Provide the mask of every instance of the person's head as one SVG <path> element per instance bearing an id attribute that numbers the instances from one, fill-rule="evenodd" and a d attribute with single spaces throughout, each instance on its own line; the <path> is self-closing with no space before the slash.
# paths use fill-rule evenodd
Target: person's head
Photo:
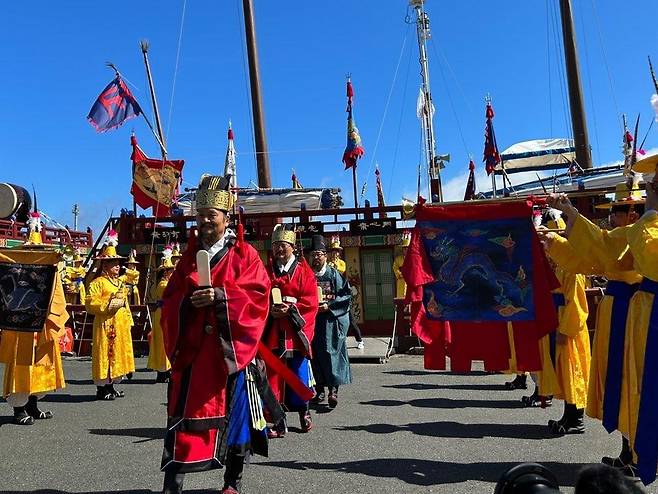
<path id="1" fill-rule="evenodd" d="M 632 481 L 624 476 L 619 470 L 603 464 L 599 464 L 586 467 L 581 471 L 577 479 L 575 487 L 575 494 L 640 494 L 645 492 Z"/>
<path id="2" fill-rule="evenodd" d="M 229 214 L 225 211 L 214 208 L 203 208 L 197 209 L 196 218 L 197 226 L 200 237 L 203 243 L 207 246 L 211 246 L 217 242 L 224 234 L 229 222 Z"/>
<path id="3" fill-rule="evenodd" d="M 286 264 L 291 258 L 294 253 L 294 247 L 296 240 L 296 233 L 293 225 L 277 224 L 274 228 L 272 234 L 272 254 L 274 259 L 281 264 Z"/>
<path id="4" fill-rule="evenodd" d="M 120 259 L 116 258 L 117 259 L 105 259 L 101 261 L 101 271 L 106 275 L 112 277 L 118 277 L 120 272 L 121 264 Z"/>
<path id="5" fill-rule="evenodd" d="M 224 234 L 229 222 L 229 216 L 228 212 L 231 208 L 232 196 L 229 191 L 230 183 L 226 177 L 204 175 L 201 179 L 196 195 L 195 203 L 196 211 L 196 217 L 198 232 L 203 244 L 207 247 L 216 243 Z"/>
<path id="6" fill-rule="evenodd" d="M 644 211 L 644 204 L 625 205 L 612 205 L 609 217 L 609 222 L 613 228 L 631 225 L 637 221 Z"/>
<path id="7" fill-rule="evenodd" d="M 332 249 L 327 252 L 327 257 L 329 261 L 335 261 L 340 258 L 340 255 L 341 251 L 337 249 Z"/>
<path id="8" fill-rule="evenodd" d="M 329 247 L 327 251 L 327 257 L 329 261 L 334 262 L 340 258 L 342 250 L 342 247 L 340 243 L 340 236 L 333 236 L 330 241 Z"/>
<path id="9" fill-rule="evenodd" d="M 314 235 L 311 242 L 311 247 L 309 255 L 310 259 L 310 263 L 314 271 L 318 272 L 322 270 L 325 265 L 327 261 L 327 252 L 324 237 L 321 235 Z"/>

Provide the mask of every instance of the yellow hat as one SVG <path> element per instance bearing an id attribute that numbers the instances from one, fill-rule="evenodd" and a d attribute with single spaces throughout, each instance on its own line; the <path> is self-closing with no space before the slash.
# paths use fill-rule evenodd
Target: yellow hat
<path id="1" fill-rule="evenodd" d="M 555 230 L 565 230 L 566 228 L 566 223 L 561 217 L 556 219 L 547 221 L 547 225 L 548 229 Z"/>
<path id="2" fill-rule="evenodd" d="M 411 233 L 407 231 L 406 230 L 403 234 L 400 245 L 402 247 L 407 247 L 410 245 L 411 239 Z"/>
<path id="3" fill-rule="evenodd" d="M 227 212 L 231 209 L 232 203 L 232 195 L 229 191 L 230 183 L 224 176 L 217 176 L 203 175 L 196 193 L 195 206 L 197 210 L 202 209 L 209 208 L 221 210 Z"/>
<path id="4" fill-rule="evenodd" d="M 658 154 L 653 155 L 638 161 L 633 165 L 632 170 L 638 173 L 647 173 L 649 174 L 654 173 L 658 164 Z"/>
<path id="5" fill-rule="evenodd" d="M 129 256 L 125 264 L 132 264 L 136 265 L 140 263 L 136 260 L 136 251 L 135 249 L 131 249 Z"/>
<path id="6" fill-rule="evenodd" d="M 106 242 L 100 254 L 93 259 L 96 260 L 101 260 L 122 259 L 126 258 L 117 254 L 116 247 L 118 243 L 118 235 L 116 231 L 110 230 L 107 236 Z"/>
<path id="7" fill-rule="evenodd" d="M 627 183 L 618 183 L 615 188 L 615 198 L 610 202 L 601 204 L 594 206 L 598 209 L 610 209 L 614 206 L 639 204 L 643 204 L 645 200 L 640 189 L 638 183 L 633 183 L 631 190 L 629 191 Z"/>
<path id="8" fill-rule="evenodd" d="M 295 245 L 296 241 L 296 233 L 293 225 L 277 224 L 274 228 L 272 234 L 272 242 L 286 242 Z"/>
<path id="9" fill-rule="evenodd" d="M 178 258 L 182 257 L 182 255 L 180 251 L 180 245 L 179 243 L 175 243 L 172 250 L 172 258 Z"/>
<path id="10" fill-rule="evenodd" d="M 328 250 L 343 250 L 343 249 L 340 243 L 340 237 L 336 236 L 332 236 Z"/>
<path id="11" fill-rule="evenodd" d="M 27 222 L 28 228 L 29 230 L 28 237 L 25 243 L 25 246 L 42 246 L 43 242 L 41 233 L 42 227 L 40 214 L 36 211 L 31 212 Z"/>
<path id="12" fill-rule="evenodd" d="M 171 257 L 163 257 L 160 266 L 158 266 L 157 270 L 174 269 L 175 267 L 171 259 Z"/>

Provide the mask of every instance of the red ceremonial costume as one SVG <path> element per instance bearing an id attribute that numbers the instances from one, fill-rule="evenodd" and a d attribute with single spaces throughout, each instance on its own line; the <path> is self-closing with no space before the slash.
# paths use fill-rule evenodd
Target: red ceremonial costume
<path id="1" fill-rule="evenodd" d="M 318 303 L 317 286 L 314 273 L 304 260 L 295 259 L 287 272 L 282 272 L 276 263 L 268 269 L 271 278 L 272 288 L 278 287 L 281 292 L 283 302 L 290 305 L 287 317 L 277 319 L 270 317 L 263 341 L 273 354 L 284 360 L 293 356 L 293 352 L 300 354 L 307 359 L 311 358 L 311 343 L 313 339 L 315 327 L 315 321 L 318 310 Z M 272 391 L 280 403 L 286 402 L 289 409 L 295 408 L 302 403 L 291 404 L 286 395 L 286 387 L 283 377 L 272 368 L 268 368 L 268 377 Z"/>
<path id="2" fill-rule="evenodd" d="M 402 270 L 407 286 L 406 301 L 411 304 L 411 319 L 412 329 L 425 344 L 425 368 L 440 370 L 445 369 L 445 357 L 450 355 L 452 371 L 470 372 L 472 360 L 482 360 L 487 371 L 501 371 L 508 368 L 511 353 L 506 321 L 451 320 L 447 321 L 428 319 L 423 301 L 424 286 L 436 281 L 422 238 L 438 238 L 445 231 L 438 228 L 420 229 L 421 222 L 473 222 L 473 230 L 466 233 L 474 236 L 506 231 L 495 222 L 527 218 L 528 254 L 532 260 L 532 284 L 535 315 L 534 320 L 514 321 L 512 326 L 519 371 L 536 371 L 541 369 L 538 339 L 554 330 L 557 325 L 557 319 L 550 292 L 560 286 L 545 256 L 531 222 L 532 202 L 512 202 L 485 205 L 468 204 L 464 205 L 427 207 L 419 205 L 416 212 L 417 225 L 412 234 L 412 240 Z M 477 229 L 477 225 L 486 225 L 487 230 Z M 462 252 L 464 258 L 472 254 Z"/>
<path id="3" fill-rule="evenodd" d="M 249 367 L 247 375 L 256 370 L 253 361 L 267 320 L 269 304 L 270 282 L 267 272 L 255 249 L 234 237 L 229 238 L 224 246 L 210 261 L 212 286 L 216 293 L 214 306 L 197 309 L 191 305 L 190 296 L 199 286 L 196 257 L 200 242 L 197 237 L 192 237 L 164 292 L 161 320 L 166 351 L 172 365 L 172 375 L 168 391 L 168 420 L 162 464 L 162 470 L 180 472 L 203 471 L 223 466 L 227 452 L 242 453 L 250 449 L 266 455 L 266 439 L 262 442 L 263 450 L 256 450 L 252 441 L 257 438 L 244 430 L 233 430 L 236 423 L 249 418 L 249 404 L 237 406 L 233 394 L 237 385 L 245 386 L 245 370 Z"/>

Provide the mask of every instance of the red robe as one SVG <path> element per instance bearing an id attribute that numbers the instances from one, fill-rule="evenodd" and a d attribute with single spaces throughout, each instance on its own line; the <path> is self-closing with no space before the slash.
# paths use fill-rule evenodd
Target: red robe
<path id="1" fill-rule="evenodd" d="M 191 293 L 199 288 L 196 264 L 197 240 L 194 236 L 177 266 L 164 293 L 161 319 L 166 351 L 172 365 L 172 376 L 168 391 L 168 423 L 161 469 L 182 472 L 198 471 L 221 468 L 225 453 L 226 394 L 229 377 L 244 369 L 254 359 L 267 319 L 269 304 L 270 282 L 267 272 L 255 249 L 245 243 L 230 239 L 225 247 L 211 259 L 211 279 L 217 295 L 225 295 L 225 301 L 220 301 L 213 307 L 194 309 L 189 300 Z"/>
<path id="2" fill-rule="evenodd" d="M 315 276 L 313 272 L 305 261 L 300 261 L 296 259 L 287 273 L 280 274 L 278 267 L 271 267 L 268 271 L 271 278 L 272 287 L 278 287 L 285 302 L 292 303 L 288 317 L 279 319 L 270 318 L 263 340 L 266 346 L 277 356 L 284 359 L 295 351 L 311 359 L 311 345 L 315 329 L 315 321 L 319 306 Z M 268 367 L 268 377 L 272 391 L 280 403 L 284 402 L 285 385 L 282 377 L 272 369 Z"/>

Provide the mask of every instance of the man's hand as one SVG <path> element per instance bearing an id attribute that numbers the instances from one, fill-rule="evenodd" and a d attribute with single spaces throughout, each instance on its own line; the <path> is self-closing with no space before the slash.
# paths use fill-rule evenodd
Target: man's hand
<path id="1" fill-rule="evenodd" d="M 289 306 L 286 304 L 273 304 L 270 312 L 272 316 L 276 319 L 287 317 Z"/>
<path id="2" fill-rule="evenodd" d="M 327 303 L 323 303 L 319 305 L 319 312 L 325 312 L 329 311 L 329 307 Z"/>
<path id="3" fill-rule="evenodd" d="M 562 212 L 569 217 L 578 215 L 578 211 L 572 204 L 569 199 L 567 195 L 563 193 L 556 194 L 550 194 L 547 198 L 547 203 L 549 206 Z"/>
<path id="4" fill-rule="evenodd" d="M 197 308 L 206 307 L 212 305 L 214 305 L 216 301 L 215 290 L 214 288 L 204 288 L 193 292 L 190 298 L 192 305 Z"/>

